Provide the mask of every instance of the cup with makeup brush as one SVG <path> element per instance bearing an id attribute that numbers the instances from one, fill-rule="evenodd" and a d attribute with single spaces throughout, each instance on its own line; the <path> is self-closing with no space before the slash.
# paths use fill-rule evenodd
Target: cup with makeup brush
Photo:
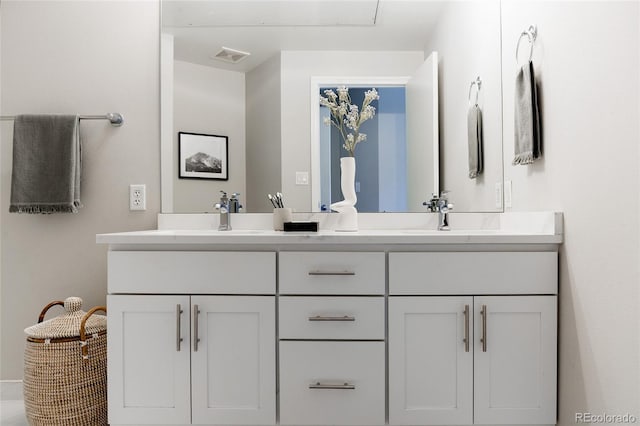
<path id="1" fill-rule="evenodd" d="M 273 213 L 273 229 L 276 231 L 283 231 L 285 222 L 292 222 L 292 208 L 284 207 L 284 203 L 282 193 L 278 192 L 275 195 L 268 194 L 268 197 L 272 204 L 274 208 Z"/>

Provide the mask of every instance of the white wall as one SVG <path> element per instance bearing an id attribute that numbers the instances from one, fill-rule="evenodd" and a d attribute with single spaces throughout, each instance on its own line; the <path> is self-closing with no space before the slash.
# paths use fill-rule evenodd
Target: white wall
<path id="1" fill-rule="evenodd" d="M 245 73 L 223 70 L 176 60 L 174 64 L 174 158 L 178 160 L 178 132 L 185 132 L 228 136 L 228 167 L 229 177 L 228 181 L 203 179 L 178 179 L 178 162 L 174 160 L 174 212 L 215 212 L 214 205 L 220 198 L 220 191 L 246 193 L 245 142 Z"/>
<path id="2" fill-rule="evenodd" d="M 281 118 L 281 79 L 280 54 L 279 53 L 246 74 L 246 115 L 247 146 L 246 169 L 247 188 L 245 200 L 248 212 L 269 212 L 273 207 L 266 195 L 281 191 L 281 130 L 280 126 Z"/>
<path id="3" fill-rule="evenodd" d="M 502 206 L 495 206 L 495 184 L 502 181 L 502 130 L 500 48 L 500 2 L 495 0 L 471 1 L 455 1 L 446 3 L 426 46 L 425 55 L 437 50 L 439 56 L 440 150 L 441 181 L 440 188 L 450 190 L 450 199 L 455 205 L 456 211 L 492 211 L 501 210 Z M 477 179 L 468 179 L 468 153 L 467 114 L 469 107 L 469 86 L 479 75 L 482 81 L 478 101 L 483 117 L 484 171 Z M 475 102 L 475 86 L 471 95 Z"/>
<path id="4" fill-rule="evenodd" d="M 300 211 L 308 211 L 311 204 L 311 185 L 295 185 L 295 171 L 307 171 L 311 175 L 310 133 L 317 130 L 310 128 L 310 80 L 312 76 L 369 77 L 410 76 L 424 60 L 423 52 L 350 52 L 328 51 L 321 53 L 310 51 L 282 51 L 281 68 L 282 90 L 281 98 L 282 154 L 282 189 L 290 206 Z"/>
<path id="5" fill-rule="evenodd" d="M 103 114 L 107 112 L 121 112 L 125 118 L 124 126 L 115 129 L 105 121 L 83 121 L 81 125 L 83 144 L 83 171 L 81 199 L 85 206 L 78 214 L 22 215 L 8 213 L 12 149 L 12 122 L 0 122 L 1 180 L 2 195 L 0 206 L 2 255 L 1 260 L 1 379 L 21 379 L 23 367 L 24 328 L 35 323 L 40 310 L 50 301 L 71 296 L 82 296 L 85 308 L 106 303 L 106 247 L 95 245 L 95 233 L 155 228 L 159 204 L 159 5 L 156 1 L 93 2 L 8 1 L 2 1 L 1 31 L 1 112 L 7 115 L 26 113 L 62 113 Z M 147 212 L 128 212 L 128 186 L 132 183 L 145 183 L 147 187 Z"/>
<path id="6" fill-rule="evenodd" d="M 565 240 L 560 255 L 559 333 L 559 425 L 574 425 L 576 412 L 620 414 L 631 413 L 640 418 L 640 338 L 639 297 L 640 277 L 639 220 L 639 165 L 640 15 L 638 2 L 552 2 L 503 0 L 503 70 L 505 177 L 513 182 L 513 210 L 552 210 L 565 212 Z M 519 33 L 535 23 L 539 29 L 533 57 L 535 71 L 541 86 L 541 102 L 544 148 L 544 157 L 532 166 L 513 166 L 513 104 L 516 67 L 514 56 Z"/>

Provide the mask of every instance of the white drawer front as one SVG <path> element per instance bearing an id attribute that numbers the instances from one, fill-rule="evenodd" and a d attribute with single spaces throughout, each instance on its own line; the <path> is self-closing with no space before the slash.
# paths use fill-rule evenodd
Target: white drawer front
<path id="1" fill-rule="evenodd" d="M 159 294 L 168 293 L 177 294 L 275 294 L 276 267 L 275 252 L 221 252 L 157 251 L 109 251 L 108 256 L 108 293 L 150 293 Z"/>
<path id="2" fill-rule="evenodd" d="M 326 297 L 284 296 L 279 298 L 279 335 L 281 339 L 340 339 L 363 340 L 383 340 L 385 327 L 384 314 L 384 297 Z"/>
<path id="3" fill-rule="evenodd" d="M 279 257 L 279 282 L 281 294 L 316 294 L 320 295 L 331 294 L 343 295 L 384 294 L 385 290 L 385 254 L 374 252 L 369 253 L 361 252 L 280 252 Z"/>
<path id="4" fill-rule="evenodd" d="M 280 423 L 290 425 L 385 425 L 385 365 L 384 342 L 300 342 L 282 341 L 280 345 Z"/>
<path id="5" fill-rule="evenodd" d="M 419 253 L 389 253 L 389 295 L 460 295 L 501 294 L 557 294 L 557 252 L 423 252 Z"/>

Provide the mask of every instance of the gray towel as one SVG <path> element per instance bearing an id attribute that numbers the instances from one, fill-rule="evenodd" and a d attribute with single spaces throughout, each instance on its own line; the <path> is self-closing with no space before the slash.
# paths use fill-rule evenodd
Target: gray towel
<path id="1" fill-rule="evenodd" d="M 483 171 L 483 146 L 482 135 L 482 116 L 481 111 L 477 104 L 469 108 L 467 120 L 468 128 L 468 151 L 469 173 L 469 178 L 472 179 L 477 178 Z"/>
<path id="2" fill-rule="evenodd" d="M 541 131 L 538 103 L 538 96 L 532 62 L 530 61 L 520 69 L 516 78 L 515 105 L 515 155 L 512 165 L 520 164 L 524 165 L 533 163 L 535 159 L 540 157 L 541 150 L 540 129 Z"/>
<path id="3" fill-rule="evenodd" d="M 79 134 L 79 117 L 75 115 L 20 115 L 15 118 L 13 137 L 13 161 L 11 191 L 10 212 L 25 213 L 55 213 L 70 212 L 77 213 L 79 207 L 82 207 L 80 200 L 80 186 L 81 150 Z"/>

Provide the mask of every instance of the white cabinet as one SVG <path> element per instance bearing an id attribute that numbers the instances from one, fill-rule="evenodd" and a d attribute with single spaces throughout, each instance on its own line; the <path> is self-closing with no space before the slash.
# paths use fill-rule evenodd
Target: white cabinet
<path id="1" fill-rule="evenodd" d="M 393 425 L 544 424 L 556 424 L 557 312 L 557 253 L 541 252 L 398 252 L 389 254 L 389 423 Z"/>
<path id="2" fill-rule="evenodd" d="M 109 424 L 226 424 L 275 424 L 275 298 L 271 296 L 190 296 L 112 295 L 108 297 L 109 330 L 119 330 L 108 334 L 109 404 Z"/>
<path id="3" fill-rule="evenodd" d="M 189 424 L 191 412 L 190 401 L 190 365 L 188 309 L 190 304 L 189 296 L 119 296 L 108 296 L 108 415 L 110 424 Z"/>
<path id="4" fill-rule="evenodd" d="M 385 425 L 553 425 L 556 420 L 557 253 L 546 247 L 523 246 L 522 252 L 484 246 L 472 252 L 469 245 L 448 245 L 449 251 L 435 251 L 443 246 L 367 245 L 366 240 L 357 245 L 332 244 L 319 248 L 305 241 L 291 247 L 285 244 L 173 245 L 164 250 L 157 246 L 119 244 L 109 252 L 108 307 L 108 389 L 109 421 L 112 426 L 151 425 Z"/>
<path id="5" fill-rule="evenodd" d="M 473 420 L 473 355 L 471 346 L 473 330 L 469 322 L 473 304 L 473 297 L 390 297 L 389 305 L 389 423 L 396 425 L 458 425 L 471 424 Z M 466 348 L 465 337 L 471 344 Z"/>
<path id="6" fill-rule="evenodd" d="M 192 296 L 192 314 L 193 318 L 191 363 L 192 399 L 192 424 L 254 425 L 274 424 L 276 407 L 275 394 L 275 352 L 275 298 L 271 296 Z"/>
<path id="7" fill-rule="evenodd" d="M 556 424 L 557 296 L 481 296 L 474 299 L 474 318 L 476 338 L 474 348 L 474 424 Z"/>
<path id="8" fill-rule="evenodd" d="M 389 304 L 389 422 L 394 425 L 537 424 L 556 424 L 556 296 L 544 296 L 406 297 L 390 297 Z"/>
<path id="9" fill-rule="evenodd" d="M 281 252 L 279 256 L 279 273 L 280 293 L 289 296 L 279 296 L 280 424 L 296 426 L 305 425 L 384 425 L 386 416 L 385 403 L 385 298 L 385 252 Z"/>
<path id="10" fill-rule="evenodd" d="M 385 425 L 385 344 L 381 341 L 280 341 L 281 372 L 280 377 L 280 425 Z"/>

